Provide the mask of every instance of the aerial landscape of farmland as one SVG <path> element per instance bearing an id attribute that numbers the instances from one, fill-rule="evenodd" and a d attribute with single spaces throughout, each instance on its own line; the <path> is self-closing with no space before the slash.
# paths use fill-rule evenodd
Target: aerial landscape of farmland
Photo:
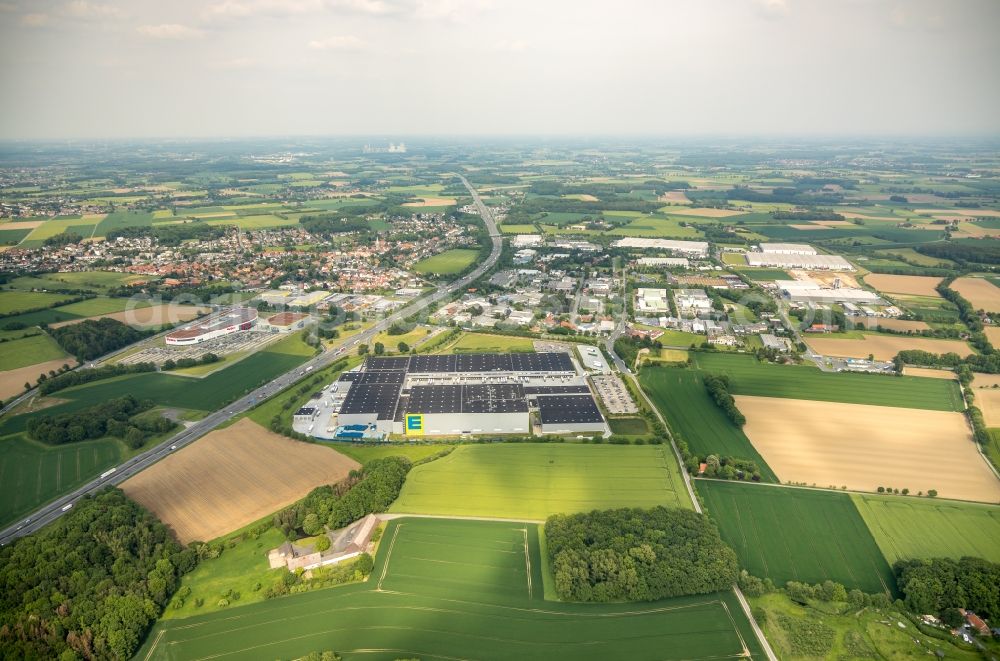
<path id="1" fill-rule="evenodd" d="M 0 66 L 7 98 L 0 120 L 0 659 L 78 661 L 524 661 L 863 661 L 1000 659 L 1000 149 L 999 4 L 991 0 L 816 3 L 793 0 L 624 2 L 392 0 L 237 0 L 165 3 L 0 1 Z"/>

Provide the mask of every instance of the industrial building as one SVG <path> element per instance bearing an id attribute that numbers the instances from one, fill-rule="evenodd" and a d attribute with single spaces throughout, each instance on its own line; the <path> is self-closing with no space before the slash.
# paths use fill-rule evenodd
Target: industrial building
<path id="1" fill-rule="evenodd" d="M 646 257 L 637 259 L 637 264 L 640 266 L 653 266 L 676 267 L 689 268 L 689 261 L 687 258 L 675 257 Z"/>
<path id="2" fill-rule="evenodd" d="M 609 433 L 583 375 L 567 352 L 539 352 L 534 353 L 429 355 L 389 357 L 368 357 L 360 369 L 342 374 L 338 381 L 325 388 L 308 407 L 318 409 L 295 417 L 295 429 L 322 438 L 371 438 L 394 434 L 410 436 L 512 434 L 588 432 Z M 533 414 L 540 424 L 533 426 Z"/>
<path id="3" fill-rule="evenodd" d="M 666 289 L 652 288 L 637 288 L 636 295 L 635 309 L 637 314 L 655 314 L 669 311 L 669 304 L 667 300 L 667 293 Z"/>
<path id="4" fill-rule="evenodd" d="M 811 246 L 806 244 L 784 243 L 761 243 L 759 246 L 761 253 L 772 254 L 797 255 L 814 255 L 818 254 L 817 250 Z"/>
<path id="5" fill-rule="evenodd" d="M 168 346 L 183 346 L 196 344 L 241 331 L 249 330 L 254 327 L 257 322 L 258 313 L 256 309 L 250 308 L 234 308 L 229 311 L 185 326 L 166 335 L 165 341 Z"/>
<path id="6" fill-rule="evenodd" d="M 260 326 L 261 330 L 273 332 L 289 332 L 302 329 L 310 318 L 310 314 L 291 312 L 281 312 L 268 317 Z"/>
<path id="7" fill-rule="evenodd" d="M 709 249 L 708 243 L 700 241 L 690 241 L 631 237 L 618 240 L 613 243 L 614 247 L 663 250 L 695 257 L 707 257 Z"/>
<path id="8" fill-rule="evenodd" d="M 844 303 L 876 305 L 884 304 L 883 300 L 873 292 L 858 288 L 844 287 L 824 288 L 819 283 L 809 280 L 776 280 L 775 285 L 785 298 L 792 302 L 807 303 Z"/>
<path id="9" fill-rule="evenodd" d="M 692 314 L 696 315 L 703 314 L 710 312 L 712 307 L 712 301 L 704 290 L 700 289 L 677 289 L 673 291 L 674 299 L 678 314 Z"/>
<path id="10" fill-rule="evenodd" d="M 768 253 L 748 252 L 745 256 L 748 265 L 752 267 L 769 267 L 814 270 L 852 271 L 856 269 L 844 258 L 838 255 Z"/>

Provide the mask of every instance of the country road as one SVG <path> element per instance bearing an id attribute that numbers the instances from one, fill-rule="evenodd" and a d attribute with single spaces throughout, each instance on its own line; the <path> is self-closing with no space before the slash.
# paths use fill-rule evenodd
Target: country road
<path id="1" fill-rule="evenodd" d="M 288 387 L 304 376 L 307 369 L 319 370 L 341 358 L 348 349 L 371 340 L 375 336 L 397 322 L 451 295 L 480 277 L 496 263 L 501 254 L 502 238 L 490 211 L 475 190 L 463 176 L 457 175 L 470 193 L 487 229 L 492 244 L 490 256 L 472 271 L 455 281 L 439 287 L 433 294 L 419 299 L 385 317 L 369 329 L 344 341 L 224 407 L 212 413 L 154 447 L 115 467 L 113 472 L 97 478 L 44 506 L 0 532 L 0 545 L 5 545 L 20 537 L 33 533 L 64 514 L 64 508 L 83 496 L 111 485 L 117 485 L 149 467 L 171 453 L 193 442 L 220 425 Z"/>

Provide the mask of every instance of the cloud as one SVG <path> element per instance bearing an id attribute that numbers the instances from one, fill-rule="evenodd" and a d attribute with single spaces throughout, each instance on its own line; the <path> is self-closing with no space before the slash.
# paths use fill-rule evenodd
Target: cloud
<path id="1" fill-rule="evenodd" d="M 202 30 L 179 24 L 162 24 L 158 25 L 144 25 L 137 28 L 137 32 L 143 35 L 154 39 L 173 40 L 188 40 L 200 37 L 204 34 Z"/>
<path id="2" fill-rule="evenodd" d="M 395 13 L 399 9 L 382 0 L 330 0 L 330 5 L 334 8 L 347 10 L 365 14 L 380 15 Z"/>
<path id="3" fill-rule="evenodd" d="M 45 25 L 48 23 L 49 19 L 48 15 L 43 13 L 30 13 L 21 17 L 20 22 L 22 25 L 30 27 L 40 27 Z"/>
<path id="4" fill-rule="evenodd" d="M 767 17 L 777 17 L 786 15 L 789 9 L 787 0 L 754 0 L 758 10 L 761 14 Z"/>
<path id="5" fill-rule="evenodd" d="M 308 47 L 313 50 L 330 51 L 356 51 L 361 50 L 367 45 L 364 41 L 357 37 L 352 35 L 337 35 L 321 40 L 313 40 L 308 43 Z"/>
<path id="6" fill-rule="evenodd" d="M 218 61 L 213 64 L 216 69 L 232 70 L 245 69 L 253 67 L 259 63 L 257 59 L 246 57 L 239 57 L 230 59 Z"/>
<path id="7" fill-rule="evenodd" d="M 501 40 L 494 45 L 494 50 L 501 52 L 512 53 L 520 53 L 525 51 L 528 45 L 524 42 L 519 40 Z"/>
<path id="8" fill-rule="evenodd" d="M 64 6 L 63 10 L 65 14 L 79 18 L 115 18 L 119 17 L 123 14 L 120 9 L 110 5 L 87 2 L 86 0 L 74 0 Z"/>
<path id="9" fill-rule="evenodd" d="M 203 15 L 208 19 L 235 19 L 251 17 L 260 15 L 269 16 L 282 16 L 301 15 L 320 12 L 326 9 L 326 0 L 223 0 L 211 4 L 204 10 Z"/>

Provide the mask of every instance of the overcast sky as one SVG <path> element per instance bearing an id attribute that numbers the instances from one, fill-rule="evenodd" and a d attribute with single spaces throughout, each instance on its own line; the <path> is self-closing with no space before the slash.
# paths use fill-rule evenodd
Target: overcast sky
<path id="1" fill-rule="evenodd" d="M 311 134 L 439 135 L 484 134 L 594 135 L 891 134 L 910 135 L 1000 133 L 1000 0 L 979 0 L 168 0 L 0 0 L 0 138 L 209 137 Z"/>

